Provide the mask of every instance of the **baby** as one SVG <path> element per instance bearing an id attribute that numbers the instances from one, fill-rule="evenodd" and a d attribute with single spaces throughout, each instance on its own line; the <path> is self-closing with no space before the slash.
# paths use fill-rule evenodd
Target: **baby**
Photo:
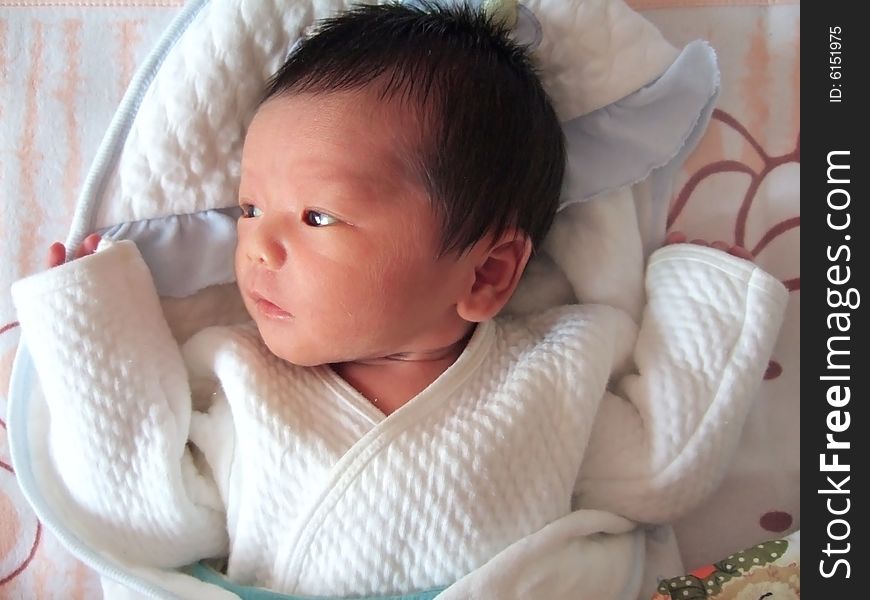
<path id="1" fill-rule="evenodd" d="M 649 261 L 643 327 L 614 307 L 572 304 L 525 317 L 498 317 L 555 217 L 566 159 L 560 124 L 524 50 L 511 42 L 504 29 L 470 8 L 358 7 L 322 24 L 317 33 L 300 44 L 272 80 L 247 132 L 242 159 L 235 275 L 252 323 L 204 329 L 179 347 L 167 326 L 148 270 L 132 242 L 115 242 L 95 253 L 97 237 L 87 239 L 79 259 L 63 264 L 63 247 L 51 248 L 52 269 L 17 283 L 13 290 L 24 337 L 41 379 L 51 417 L 50 448 L 79 537 L 127 567 L 188 568 L 185 572 L 244 597 L 260 588 L 309 597 L 359 597 L 410 594 L 417 598 L 635 598 L 642 589 L 644 531 L 637 523 L 667 523 L 696 505 L 721 479 L 772 346 L 786 298 L 783 286 L 752 264 L 714 249 L 677 243 L 656 252 Z M 164 589 L 197 598 L 224 597 L 219 587 L 195 587 L 168 577 Z M 196 562 L 226 557 L 225 578 Z M 70 361 L 70 344 L 83 350 Z"/>

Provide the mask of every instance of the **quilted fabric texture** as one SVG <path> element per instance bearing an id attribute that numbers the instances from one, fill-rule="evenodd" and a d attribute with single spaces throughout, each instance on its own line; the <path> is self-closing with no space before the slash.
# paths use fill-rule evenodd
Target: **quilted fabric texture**
<path id="1" fill-rule="evenodd" d="M 128 255 L 113 265 L 95 259 L 87 272 L 64 268 L 53 271 L 50 291 L 58 311 L 55 318 L 39 317 L 42 329 L 38 336 L 81 341 L 50 346 L 50 362 L 67 365 L 65 369 L 44 377 L 47 397 L 57 399 L 51 405 L 50 454 L 55 466 L 81 485 L 68 487 L 68 501 L 85 509 L 78 513 L 78 525 L 86 530 L 111 532 L 117 543 L 116 548 L 148 548 L 162 565 L 178 565 L 198 558 L 173 542 L 179 530 L 209 555 L 223 550 L 226 536 L 221 513 L 196 509 L 186 498 L 183 471 L 192 465 L 181 462 L 190 420 L 190 394 L 186 371 L 179 351 L 166 324 L 150 279 L 137 276 L 137 257 Z M 118 307 L 124 315 L 95 321 L 78 307 L 82 301 L 101 307 L 115 304 L 121 289 L 129 299 Z M 118 345 L 118 340 L 129 339 L 130 320 L 144 327 L 136 342 Z M 141 349 L 160 349 L 148 366 L 138 363 Z M 108 270 L 122 275 L 113 286 L 100 285 Z M 119 420 L 111 416 L 121 404 L 129 408 Z M 92 406 L 92 410 L 81 410 L 83 405 L 68 400 L 79 397 Z M 168 398 L 168 402 L 154 403 L 144 400 L 155 395 Z M 84 341 L 92 339 L 104 339 L 101 349 Z M 142 495 L 142 485 L 157 493 Z M 217 499 L 209 500 L 202 493 L 198 498 L 217 505 Z M 118 453 L 118 447 L 142 450 Z M 22 290 L 33 280 L 23 280 Z M 76 374 L 90 374 L 82 380 Z M 130 385 L 119 385 L 125 379 Z"/>
<path id="2" fill-rule="evenodd" d="M 224 0 L 207 2 L 196 16 L 197 22 L 179 40 L 159 70 L 141 102 L 105 196 L 113 199 L 100 205 L 93 229 L 125 222 L 234 206 L 244 132 L 261 95 L 262 85 L 283 61 L 290 46 L 315 20 L 331 15 L 351 4 L 343 0 Z M 657 78 L 673 61 L 678 53 L 650 23 L 619 0 L 531 0 L 523 4 L 536 15 L 542 38 L 534 56 L 546 67 L 542 77 L 561 119 L 567 120 L 609 104 Z"/>
<path id="3" fill-rule="evenodd" d="M 647 302 L 640 329 L 625 312 L 599 305 L 561 307 L 535 316 L 506 318 L 480 325 L 462 356 L 431 386 L 388 418 L 324 366 L 306 370 L 282 362 L 267 351 L 250 325 L 211 328 L 193 336 L 180 351 L 164 319 L 148 270 L 131 242 L 122 242 L 101 252 L 19 282 L 12 288 L 24 335 L 42 379 L 51 416 L 50 450 L 85 541 L 137 565 L 167 567 L 229 552 L 229 575 L 238 582 L 311 595 L 383 594 L 428 588 L 494 574 L 485 565 L 580 508 L 595 508 L 643 522 L 668 521 L 690 509 L 722 477 L 779 325 L 787 294 L 781 284 L 753 265 L 709 249 L 680 245 L 654 253 L 647 277 Z M 582 590 L 610 590 L 599 598 L 617 597 L 626 583 L 586 580 Z M 608 557 L 630 571 L 639 557 L 618 544 Z M 606 530 L 600 516 L 588 536 Z"/>

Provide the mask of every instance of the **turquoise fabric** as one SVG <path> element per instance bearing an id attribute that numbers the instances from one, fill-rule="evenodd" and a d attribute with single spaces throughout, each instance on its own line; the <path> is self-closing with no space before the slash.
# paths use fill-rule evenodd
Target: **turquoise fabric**
<path id="1" fill-rule="evenodd" d="M 200 562 L 185 569 L 188 574 L 204 582 L 218 586 L 235 594 L 243 600 L 351 600 L 342 598 L 328 597 L 313 597 L 282 594 L 265 589 L 234 584 L 216 570 Z M 446 588 L 435 589 L 397 596 L 383 596 L 353 599 L 356 600 L 431 600 Z"/>

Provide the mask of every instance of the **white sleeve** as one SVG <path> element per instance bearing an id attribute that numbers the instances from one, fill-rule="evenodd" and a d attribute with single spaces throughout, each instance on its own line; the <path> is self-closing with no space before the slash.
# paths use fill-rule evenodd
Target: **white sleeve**
<path id="1" fill-rule="evenodd" d="M 605 509 L 642 522 L 666 522 L 686 512 L 714 490 L 724 474 L 737 445 L 746 416 L 763 377 L 782 320 L 788 293 L 780 282 L 751 263 L 706 247 L 682 244 L 661 248 L 651 256 L 646 277 L 647 302 L 632 359 L 634 370 L 613 382 L 599 409 L 575 490 L 579 507 Z"/>
<path id="2" fill-rule="evenodd" d="M 49 451 L 76 513 L 77 525 L 103 547 L 127 560 L 160 567 L 180 566 L 198 559 L 226 554 L 227 542 L 224 508 L 210 468 L 188 446 L 192 416 L 191 391 L 183 358 L 164 318 L 150 273 L 133 242 L 119 242 L 99 252 L 17 282 L 12 289 L 25 343 L 30 351 L 43 388 L 50 415 Z M 212 407 L 213 418 L 220 418 L 221 407 Z"/>

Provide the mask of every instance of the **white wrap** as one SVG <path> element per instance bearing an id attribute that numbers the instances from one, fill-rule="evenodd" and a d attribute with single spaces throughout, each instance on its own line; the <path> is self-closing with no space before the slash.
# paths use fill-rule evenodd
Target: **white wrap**
<path id="1" fill-rule="evenodd" d="M 86 543 L 135 566 L 178 567 L 201 558 L 229 553 L 229 574 L 236 580 L 289 593 L 332 596 L 408 592 L 456 582 L 458 598 L 490 590 L 555 597 L 594 598 L 634 597 L 641 582 L 643 541 L 631 522 L 667 522 L 686 512 L 712 490 L 725 472 L 777 332 L 786 299 L 784 286 L 751 264 L 710 249 L 686 245 L 667 247 L 653 254 L 646 275 L 647 300 L 640 328 L 625 312 L 601 305 L 565 306 L 527 317 L 508 317 L 480 325 L 464 353 L 435 383 L 388 418 L 326 368 L 300 369 L 271 356 L 250 325 L 211 328 L 193 336 L 179 352 L 146 268 L 133 244 L 124 241 L 104 251 L 16 283 L 13 290 L 24 337 L 44 385 L 50 416 L 49 437 L 33 440 L 32 452 L 50 457 L 50 476 L 78 533 Z"/>

